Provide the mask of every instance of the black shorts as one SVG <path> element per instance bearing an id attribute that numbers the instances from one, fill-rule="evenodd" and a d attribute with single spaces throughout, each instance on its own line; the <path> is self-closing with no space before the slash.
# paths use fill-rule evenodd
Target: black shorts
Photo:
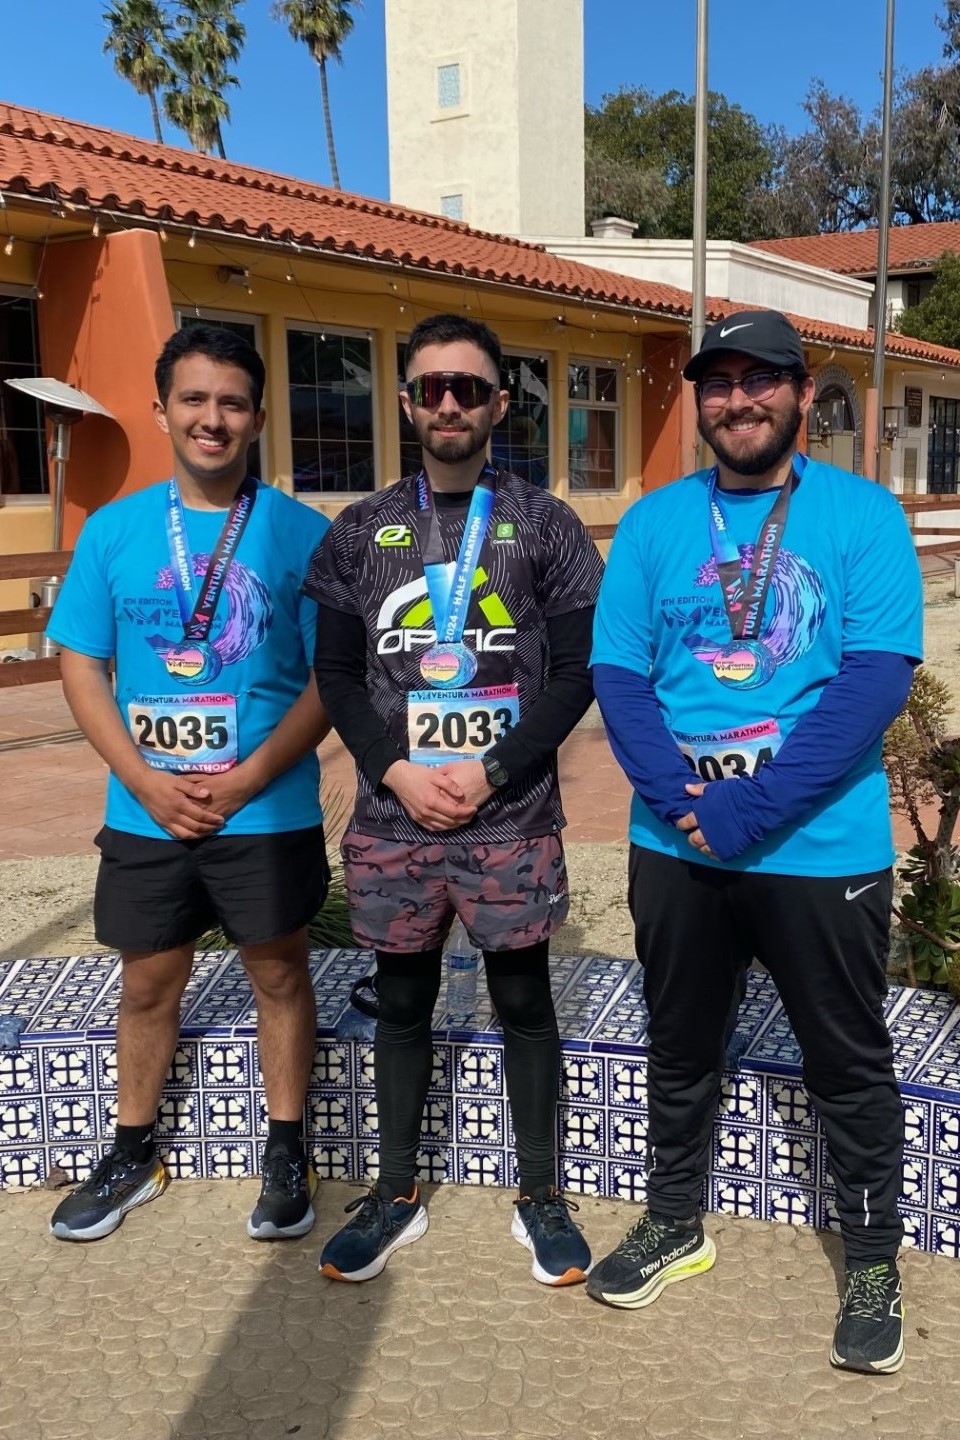
<path id="1" fill-rule="evenodd" d="M 105 826 L 95 838 L 101 853 L 94 902 L 95 936 L 100 943 L 123 952 L 155 953 L 192 943 L 207 930 L 218 925 L 234 945 L 261 944 L 294 933 L 309 922 L 325 900 L 330 877 L 322 825 L 282 833 L 214 836 L 190 841 L 146 837 Z"/>

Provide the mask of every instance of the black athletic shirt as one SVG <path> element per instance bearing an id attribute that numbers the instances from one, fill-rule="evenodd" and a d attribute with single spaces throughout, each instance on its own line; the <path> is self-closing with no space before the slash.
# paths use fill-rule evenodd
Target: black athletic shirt
<path id="1" fill-rule="evenodd" d="M 497 477 L 496 496 L 471 598 L 464 639 L 479 661 L 470 689 L 516 685 L 521 722 L 490 750 L 511 773 L 511 783 L 494 793 L 469 826 L 450 831 L 428 831 L 412 820 L 380 778 L 394 760 L 408 757 L 407 696 L 430 688 L 420 673 L 419 659 L 435 638 L 422 561 L 411 522 L 417 502 L 414 476 L 349 506 L 337 517 L 311 561 L 304 589 L 318 602 L 317 679 L 332 720 L 358 762 L 358 793 L 352 825 L 359 831 L 408 843 L 451 842 L 503 843 L 558 831 L 564 824 L 556 777 L 556 746 L 590 703 L 589 622 L 598 592 L 603 563 L 582 522 L 563 501 L 502 470 Z M 434 496 L 445 560 L 456 560 L 470 496 Z M 541 740 L 545 729 L 554 731 L 552 748 L 545 752 Z M 366 653 L 356 654 L 362 624 Z M 543 695 L 539 716 L 530 713 Z M 352 685 L 355 704 L 345 699 Z"/>

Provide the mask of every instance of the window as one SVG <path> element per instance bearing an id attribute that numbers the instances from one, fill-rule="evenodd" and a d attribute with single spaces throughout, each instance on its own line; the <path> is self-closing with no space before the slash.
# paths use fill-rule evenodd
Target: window
<path id="1" fill-rule="evenodd" d="M 406 476 L 419 473 L 422 462 L 421 448 L 411 423 L 408 418 L 401 402 L 398 397 L 401 475 Z M 402 389 L 406 379 L 405 365 L 406 341 L 397 343 L 397 375 L 398 389 Z"/>
<path id="2" fill-rule="evenodd" d="M 438 108 L 443 109 L 459 108 L 461 100 L 460 66 L 457 62 L 437 66 L 437 100 Z"/>
<path id="3" fill-rule="evenodd" d="M 463 221 L 464 217 L 463 193 L 441 195 L 441 214 L 446 218 L 458 221 Z"/>
<path id="4" fill-rule="evenodd" d="M 504 421 L 492 431 L 491 450 L 493 459 L 505 468 L 542 488 L 549 487 L 549 408 L 548 363 L 542 355 L 503 354 L 501 366 L 500 385 L 510 394 L 510 406 Z"/>
<path id="5" fill-rule="evenodd" d="M 35 301 L 30 297 L 0 292 L 0 493 L 4 498 L 47 494 L 49 488 L 44 420 L 40 402 L 4 384 L 8 378 L 37 377 L 40 373 Z"/>
<path id="6" fill-rule="evenodd" d="M 928 466 L 927 485 L 929 493 L 956 494 L 958 487 L 958 460 L 960 456 L 960 434 L 958 430 L 960 402 L 953 398 L 930 396 L 930 418 L 928 436 Z"/>
<path id="7" fill-rule="evenodd" d="M 299 492 L 366 492 L 375 489 L 374 420 L 374 393 L 371 339 L 363 335 L 303 328 L 287 329 L 294 491 Z"/>
<path id="8" fill-rule="evenodd" d="M 575 361 L 568 366 L 569 417 L 568 422 L 568 472 L 570 489 L 578 491 L 611 492 L 619 489 L 619 416 L 620 372 L 617 366 Z"/>
<path id="9" fill-rule="evenodd" d="M 255 319 L 237 318 L 224 312 L 214 311 L 186 312 L 178 311 L 177 316 L 178 328 L 201 324 L 214 325 L 228 330 L 246 340 L 251 346 L 259 351 L 258 327 Z M 249 474 L 259 479 L 263 478 L 263 459 L 262 444 L 263 432 L 249 447 L 247 467 Z"/>

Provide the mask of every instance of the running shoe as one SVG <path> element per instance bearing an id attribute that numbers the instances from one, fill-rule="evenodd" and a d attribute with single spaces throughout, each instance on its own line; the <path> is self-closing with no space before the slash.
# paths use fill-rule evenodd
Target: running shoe
<path id="1" fill-rule="evenodd" d="M 317 1177 L 302 1151 L 293 1156 L 281 1147 L 264 1154 L 262 1169 L 262 1186 L 259 1198 L 247 1224 L 247 1233 L 252 1239 L 273 1240 L 295 1238 L 306 1234 L 312 1228 L 315 1218 L 311 1202 L 318 1188 Z"/>
<path id="2" fill-rule="evenodd" d="M 613 1306 L 625 1308 L 642 1308 L 652 1303 L 666 1286 L 711 1269 L 715 1260 L 715 1245 L 704 1233 L 699 1215 L 687 1223 L 648 1212 L 630 1229 L 614 1251 L 597 1263 L 587 1282 L 587 1292 L 591 1297 Z"/>
<path id="3" fill-rule="evenodd" d="M 58 1205 L 51 1218 L 50 1227 L 53 1235 L 62 1240 L 89 1241 L 100 1239 L 115 1231 L 128 1211 L 159 1196 L 169 1183 L 162 1160 L 155 1154 L 144 1163 L 137 1163 L 126 1153 L 113 1147 L 103 1156 L 87 1180 L 81 1183 Z"/>
<path id="4" fill-rule="evenodd" d="M 428 1229 L 428 1215 L 420 1202 L 419 1189 L 416 1185 L 410 1198 L 387 1201 L 374 1188 L 345 1207 L 345 1213 L 357 1212 L 354 1218 L 339 1230 L 325 1245 L 320 1256 L 318 1266 L 320 1272 L 331 1279 L 352 1282 L 366 1281 L 382 1272 L 392 1252 L 419 1239 Z"/>
<path id="5" fill-rule="evenodd" d="M 589 1248 L 579 1228 L 572 1220 L 569 1211 L 579 1209 L 576 1204 L 566 1199 L 554 1188 L 543 1196 L 531 1197 L 521 1196 L 516 1202 L 510 1234 L 532 1253 L 532 1274 L 536 1280 L 544 1285 L 561 1286 L 583 1283 L 592 1268 L 592 1260 Z"/>
<path id="6" fill-rule="evenodd" d="M 899 1370 L 904 1361 L 902 1289 L 900 1276 L 895 1261 L 885 1261 L 847 1267 L 844 1292 L 838 1316 L 830 1358 L 834 1366 L 869 1374 L 888 1374 Z"/>

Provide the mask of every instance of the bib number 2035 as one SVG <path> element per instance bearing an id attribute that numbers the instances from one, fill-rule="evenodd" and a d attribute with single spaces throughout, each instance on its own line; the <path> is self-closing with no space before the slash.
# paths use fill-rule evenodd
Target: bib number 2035
<path id="1" fill-rule="evenodd" d="M 176 770 L 195 770 L 213 773 L 233 767 L 237 760 L 237 732 L 235 699 L 231 697 L 217 697 L 226 703 L 208 705 L 196 702 L 186 705 L 140 701 L 128 705 L 128 720 L 131 734 L 144 760 L 156 768 Z"/>

